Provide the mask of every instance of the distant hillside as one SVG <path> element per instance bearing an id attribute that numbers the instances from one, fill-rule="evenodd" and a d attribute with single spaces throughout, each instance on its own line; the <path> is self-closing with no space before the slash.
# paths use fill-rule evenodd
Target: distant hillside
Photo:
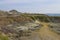
<path id="1" fill-rule="evenodd" d="M 0 11 L 0 25 L 5 25 L 17 22 L 17 23 L 26 22 L 32 22 L 36 20 L 38 20 L 42 22 L 60 22 L 60 17 L 52 16 L 54 17 L 49 16 L 45 14 L 34 14 L 30 13 L 32 14 L 28 13 L 25 13 L 19 12 L 15 10 L 12 10 L 8 11 Z"/>

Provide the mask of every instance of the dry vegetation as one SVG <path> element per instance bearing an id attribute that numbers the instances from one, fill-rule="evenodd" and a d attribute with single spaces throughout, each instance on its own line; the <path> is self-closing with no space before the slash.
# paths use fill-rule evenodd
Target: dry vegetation
<path id="1" fill-rule="evenodd" d="M 28 13 L 22 13 L 15 10 L 12 10 L 8 12 L 7 11 L 0 11 L 0 33 L 2 33 L 0 34 L 0 40 L 60 40 L 60 26 L 59 25 L 60 24 L 60 17 L 57 17 L 55 16 L 53 17 L 53 16 L 49 16 L 44 14 L 28 14 Z M 56 24 L 56 25 L 58 25 L 58 26 L 55 27 L 54 25 Z M 51 25 L 51 24 L 53 24 Z M 56 23 L 57 23 L 57 24 Z M 58 23 L 59 23 L 59 24 Z M 2 34 L 2 35 L 1 35 Z"/>

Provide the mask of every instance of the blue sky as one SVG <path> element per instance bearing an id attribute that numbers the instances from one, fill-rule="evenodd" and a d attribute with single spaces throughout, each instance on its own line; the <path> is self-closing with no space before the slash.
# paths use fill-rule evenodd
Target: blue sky
<path id="1" fill-rule="evenodd" d="M 39 13 L 60 13 L 60 0 L 0 0 L 0 10 L 10 10 L 15 9 L 22 12 L 31 12 L 36 13 L 34 12 Z"/>

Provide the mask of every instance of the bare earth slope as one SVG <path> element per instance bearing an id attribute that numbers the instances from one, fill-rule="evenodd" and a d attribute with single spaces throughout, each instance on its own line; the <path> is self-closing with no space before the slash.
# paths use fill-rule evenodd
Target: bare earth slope
<path id="1" fill-rule="evenodd" d="M 56 33 L 50 30 L 48 25 L 51 23 L 46 23 L 37 21 L 34 23 L 38 23 L 44 25 L 38 30 L 33 31 L 29 37 L 22 37 L 21 40 L 60 40 L 60 35 L 59 35 Z"/>
<path id="2" fill-rule="evenodd" d="M 52 31 L 50 30 L 49 29 L 48 24 L 47 23 L 43 23 L 44 26 L 39 30 L 39 35 L 41 36 L 41 40 L 60 40 L 60 36 Z"/>
<path id="3" fill-rule="evenodd" d="M 0 40 L 60 40 L 60 17 L 49 17 L 50 16 L 44 15 L 44 14 L 27 14 L 26 13 L 24 14 L 15 10 L 13 10 L 9 12 L 5 12 L 5 11 L 0 11 Z M 56 26 L 55 24 L 58 23 L 59 25 Z M 54 18 L 54 21 L 53 18 Z M 49 22 L 49 21 L 51 21 Z M 50 18 L 50 19 L 49 19 Z M 54 23 L 53 23 L 54 22 Z M 52 25 L 51 25 L 52 24 Z M 53 24 L 54 24 L 54 25 Z"/>

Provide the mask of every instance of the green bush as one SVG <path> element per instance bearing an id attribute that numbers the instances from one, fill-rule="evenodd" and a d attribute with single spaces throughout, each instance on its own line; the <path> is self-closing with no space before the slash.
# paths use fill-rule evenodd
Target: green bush
<path id="1" fill-rule="evenodd" d="M 5 36 L 0 34 L 0 40 L 8 40 L 8 36 Z"/>

